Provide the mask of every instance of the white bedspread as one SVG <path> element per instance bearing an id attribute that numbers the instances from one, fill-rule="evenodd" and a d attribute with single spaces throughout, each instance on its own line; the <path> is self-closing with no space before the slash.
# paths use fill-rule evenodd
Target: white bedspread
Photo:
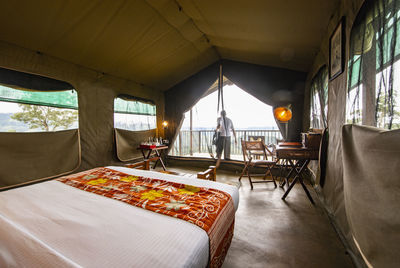
<path id="1" fill-rule="evenodd" d="M 125 203 L 75 188 L 56 181 L 49 181 L 0 193 L 0 267 L 203 267 L 207 265 L 209 251 L 208 236 L 204 230 L 188 222 L 135 207 Z M 188 184 L 196 186 L 214 188 L 227 192 L 232 196 L 236 210 L 238 205 L 238 191 L 236 187 L 224 184 L 149 171 L 136 170 L 120 167 L 108 167 L 126 173 Z"/>

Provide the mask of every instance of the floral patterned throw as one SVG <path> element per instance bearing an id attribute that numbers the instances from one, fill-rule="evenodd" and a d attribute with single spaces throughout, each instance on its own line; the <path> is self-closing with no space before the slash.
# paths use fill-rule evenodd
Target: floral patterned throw
<path id="1" fill-rule="evenodd" d="M 56 180 L 83 190 L 101 195 L 127 203 L 131 205 L 152 211 L 158 213 L 185 220 L 198 226 L 205 230 L 209 236 L 210 246 L 210 252 L 209 267 L 220 267 L 223 262 L 230 244 L 233 235 L 234 221 L 234 208 L 233 201 L 230 195 L 222 191 L 214 189 L 199 187 L 178 183 L 132 175 L 106 168 L 102 167 L 59 178 Z"/>

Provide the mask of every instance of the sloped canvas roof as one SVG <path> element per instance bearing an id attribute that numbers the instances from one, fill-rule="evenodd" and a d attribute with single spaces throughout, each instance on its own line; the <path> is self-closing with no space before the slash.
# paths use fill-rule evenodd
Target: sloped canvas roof
<path id="1" fill-rule="evenodd" d="M 287 0 L 283 1 L 267 0 L 200 0 L 82 0 L 66 1 L 42 0 L 36 1 L 25 0 L 21 1 L 2 1 L 0 12 L 0 40 L 30 49 L 99 71 L 130 80 L 161 90 L 165 90 L 221 58 L 304 71 L 308 70 L 317 51 L 331 14 L 340 1 L 336 0 L 323 1 L 319 0 Z"/>

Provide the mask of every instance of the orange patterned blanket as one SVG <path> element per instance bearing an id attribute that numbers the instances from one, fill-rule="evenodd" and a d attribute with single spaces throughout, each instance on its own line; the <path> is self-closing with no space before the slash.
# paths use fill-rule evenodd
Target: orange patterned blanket
<path id="1" fill-rule="evenodd" d="M 234 219 L 234 208 L 233 201 L 230 195 L 222 191 L 214 189 L 199 187 L 166 181 L 158 179 L 154 179 L 131 175 L 110 169 L 101 167 L 56 179 L 59 181 L 74 187 L 121 201 L 137 207 L 143 208 L 154 212 L 182 219 L 192 223 L 200 227 L 206 231 L 209 237 L 210 254 L 209 267 L 220 267 L 225 257 L 233 235 Z"/>

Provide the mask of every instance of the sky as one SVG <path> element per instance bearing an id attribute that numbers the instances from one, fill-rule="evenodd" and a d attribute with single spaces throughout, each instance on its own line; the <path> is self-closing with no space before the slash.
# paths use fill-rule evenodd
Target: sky
<path id="1" fill-rule="evenodd" d="M 254 127 L 273 128 L 277 128 L 273 115 L 272 107 L 260 101 L 235 85 L 231 85 L 227 86 L 224 86 L 224 106 L 228 116 L 233 122 L 235 129 Z M 201 99 L 193 108 L 193 128 L 215 128 L 218 115 L 217 113 L 218 93 L 216 90 L 215 92 Z M 185 114 L 185 118 L 182 128 L 189 128 L 189 111 Z"/>
<path id="2" fill-rule="evenodd" d="M 4 102 L 0 102 L 0 113 L 14 113 L 22 111 L 22 110 L 18 105 L 17 103 Z"/>

